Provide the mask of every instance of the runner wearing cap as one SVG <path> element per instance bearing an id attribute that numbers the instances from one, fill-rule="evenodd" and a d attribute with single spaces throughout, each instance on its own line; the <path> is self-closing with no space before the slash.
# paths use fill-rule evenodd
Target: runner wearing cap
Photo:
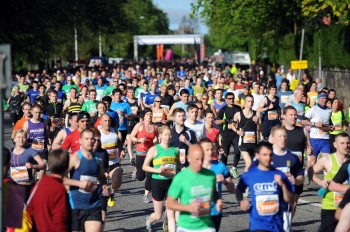
<path id="1" fill-rule="evenodd" d="M 80 134 L 83 130 L 88 128 L 89 127 L 90 117 L 89 113 L 85 112 L 80 112 L 77 119 L 78 121 L 78 128 L 67 136 L 61 146 L 61 148 L 68 151 L 70 150 L 71 151 L 70 153 L 72 154 L 79 150 L 80 148 L 80 144 L 79 142 L 80 138 Z"/>

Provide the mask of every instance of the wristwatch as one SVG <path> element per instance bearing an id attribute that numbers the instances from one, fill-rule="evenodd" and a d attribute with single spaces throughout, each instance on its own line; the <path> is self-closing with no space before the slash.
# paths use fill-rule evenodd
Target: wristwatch
<path id="1" fill-rule="evenodd" d="M 311 122 L 311 126 L 315 126 L 315 122 Z"/>

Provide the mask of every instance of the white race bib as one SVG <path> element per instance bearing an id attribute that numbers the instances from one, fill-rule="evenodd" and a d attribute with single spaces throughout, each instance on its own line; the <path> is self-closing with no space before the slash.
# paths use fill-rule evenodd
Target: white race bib
<path id="1" fill-rule="evenodd" d="M 256 207 L 257 211 L 260 216 L 266 216 L 275 215 L 279 210 L 279 199 L 277 194 L 273 194 L 271 195 L 260 195 L 256 196 Z"/>

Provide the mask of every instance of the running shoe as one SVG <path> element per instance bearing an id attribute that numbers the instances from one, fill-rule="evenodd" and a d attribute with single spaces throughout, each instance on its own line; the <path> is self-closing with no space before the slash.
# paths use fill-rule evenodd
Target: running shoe
<path id="1" fill-rule="evenodd" d="M 151 224 L 149 220 L 150 216 L 147 216 L 146 219 L 146 230 L 147 232 L 151 232 L 152 231 Z"/>
<path id="2" fill-rule="evenodd" d="M 107 203 L 109 207 L 113 207 L 115 204 L 114 193 L 111 193 L 109 197 L 108 198 L 108 199 Z"/>
<path id="3" fill-rule="evenodd" d="M 163 224 L 163 226 L 162 227 L 164 232 L 168 232 L 169 231 L 168 228 L 168 222 L 166 212 L 165 210 L 165 218 Z"/>
<path id="4" fill-rule="evenodd" d="M 233 178 L 238 178 L 239 176 L 237 169 L 238 168 L 232 167 L 230 170 L 230 172 Z"/>
<path id="5" fill-rule="evenodd" d="M 132 180 L 136 180 L 136 167 L 134 171 L 133 171 L 131 176 Z"/>
<path id="6" fill-rule="evenodd" d="M 131 166 L 135 166 L 136 162 L 135 163 L 135 158 L 131 158 L 130 162 L 131 164 Z"/>
<path id="7" fill-rule="evenodd" d="M 149 196 L 144 195 L 143 198 L 143 202 L 145 203 L 149 203 L 152 201 L 147 197 Z"/>
<path id="8" fill-rule="evenodd" d="M 304 180 L 304 184 L 307 185 L 311 184 L 310 183 L 310 180 L 308 176 L 305 176 Z"/>

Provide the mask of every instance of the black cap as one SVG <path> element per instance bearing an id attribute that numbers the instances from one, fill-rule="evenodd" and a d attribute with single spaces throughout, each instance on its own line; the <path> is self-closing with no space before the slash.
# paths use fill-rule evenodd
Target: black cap
<path id="1" fill-rule="evenodd" d="M 239 75 L 238 73 L 237 78 L 243 78 L 243 77 L 240 73 Z"/>
<path id="2" fill-rule="evenodd" d="M 82 119 L 89 119 L 90 121 L 90 114 L 86 112 L 80 112 L 78 115 L 78 121 L 80 121 Z"/>

